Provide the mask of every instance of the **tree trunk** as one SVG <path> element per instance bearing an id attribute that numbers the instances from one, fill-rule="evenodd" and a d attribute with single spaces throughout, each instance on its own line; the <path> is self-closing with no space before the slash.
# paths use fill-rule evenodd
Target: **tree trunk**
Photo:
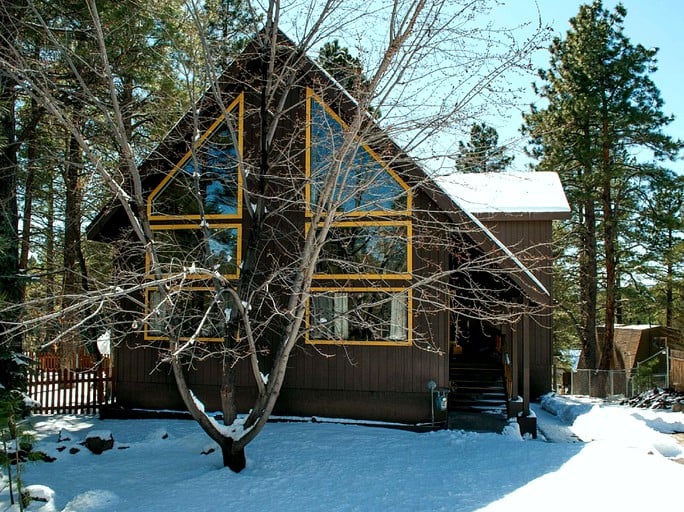
<path id="1" fill-rule="evenodd" d="M 669 256 L 667 261 L 666 276 L 666 323 L 665 321 L 667 327 L 673 327 L 674 308 L 673 305 L 674 298 L 673 289 L 673 285 L 675 277 L 674 274 L 674 267 L 671 254 L 675 244 L 673 231 L 672 228 L 668 228 L 668 252 Z"/>
<path id="2" fill-rule="evenodd" d="M 581 309 L 583 324 L 583 335 L 582 346 L 586 368 L 596 368 L 597 364 L 596 310 L 597 300 L 597 271 L 596 248 L 596 231 L 594 201 L 590 198 L 584 200 L 580 255 L 579 262 L 581 305 Z"/>
<path id="3" fill-rule="evenodd" d="M 35 188 L 35 179 L 37 171 L 37 162 L 39 157 L 38 138 L 36 128 L 41 117 L 41 109 L 36 99 L 31 97 L 30 102 L 31 118 L 32 122 L 30 126 L 24 128 L 21 138 L 26 145 L 27 149 L 27 153 L 26 176 L 24 182 L 24 194 L 22 224 L 21 243 L 20 247 L 19 266 L 20 272 L 25 273 L 28 269 L 31 238 L 33 199 Z M 24 301 L 26 283 L 22 283 L 20 291 L 22 303 Z"/>
<path id="4" fill-rule="evenodd" d="M 612 209 L 610 175 L 608 174 L 605 178 L 602 196 L 602 206 L 604 218 L 603 229 L 606 277 L 604 331 L 602 342 L 601 355 L 599 361 L 599 370 L 614 370 L 614 336 L 616 293 L 616 253 L 615 249 L 616 241 L 616 224 L 615 213 Z"/>
<path id="5" fill-rule="evenodd" d="M 613 187 L 612 178 L 614 165 L 611 156 L 611 136 L 608 123 L 608 107 L 604 105 L 602 119 L 602 162 L 601 167 L 602 179 L 601 203 L 603 215 L 603 236 L 606 277 L 604 331 L 601 354 L 599 362 L 599 370 L 614 370 L 615 358 L 614 339 L 617 274 L 617 228 L 618 216 L 617 205 L 613 205 Z"/>
<path id="6" fill-rule="evenodd" d="M 51 171 L 47 186 L 48 187 L 46 200 L 47 204 L 45 236 L 45 261 L 44 266 L 46 295 L 48 299 L 46 306 L 47 311 L 52 312 L 56 311 L 58 306 L 58 284 L 56 278 L 55 243 L 55 174 Z M 46 339 L 53 339 L 55 327 L 48 323 L 46 326 Z"/>
<path id="7" fill-rule="evenodd" d="M 221 449 L 223 466 L 228 468 L 237 473 L 241 472 L 246 466 L 246 458 L 244 448 L 239 448 L 234 451 L 235 444 L 234 439 L 226 438 L 224 443 L 219 443 Z"/>
<path id="8" fill-rule="evenodd" d="M 230 425 L 237 419 L 237 409 L 235 387 L 235 369 L 228 357 L 228 352 L 226 351 L 223 356 L 222 371 L 222 379 L 220 391 L 220 395 L 223 417 L 224 425 Z"/>
<path id="9" fill-rule="evenodd" d="M 0 139 L 2 143 L 2 148 L 0 152 L 0 296 L 6 304 L 18 304 L 21 298 L 19 272 L 19 257 L 17 186 L 17 175 L 18 171 L 15 116 L 15 88 L 8 78 L 0 75 Z M 4 328 L 0 325 L 0 343 L 4 346 L 12 346 L 16 349 L 21 349 L 21 339 L 11 340 L 7 339 Z M 9 316 L 4 313 L 2 320 L 10 322 L 16 318 L 16 313 Z M 0 16 L 1 22 L 4 16 Z"/>
<path id="10" fill-rule="evenodd" d="M 82 197 L 80 176 L 82 164 L 82 156 L 78 143 L 70 136 L 67 144 L 66 159 L 63 170 L 63 176 L 65 188 L 65 204 L 63 262 L 62 308 L 66 310 L 72 303 L 73 297 L 82 291 L 79 277 L 81 270 L 80 260 L 81 250 L 81 205 Z M 58 351 L 60 358 L 60 366 L 65 369 L 70 369 L 77 364 L 77 356 L 81 339 L 79 335 L 80 329 L 76 327 L 79 321 L 78 314 L 74 312 L 63 316 L 62 321 L 62 330 L 74 329 L 67 335 L 62 337 L 58 347 Z"/>
<path id="11" fill-rule="evenodd" d="M 178 391 L 187 409 L 208 436 L 218 444 L 221 449 L 223 465 L 238 473 L 246 467 L 246 459 L 244 447 L 236 445 L 235 440 L 223 434 L 198 405 L 198 403 L 190 390 L 183 368 L 177 355 L 171 360 L 171 364 Z M 171 343 L 171 346 L 177 345 L 177 341 Z"/>

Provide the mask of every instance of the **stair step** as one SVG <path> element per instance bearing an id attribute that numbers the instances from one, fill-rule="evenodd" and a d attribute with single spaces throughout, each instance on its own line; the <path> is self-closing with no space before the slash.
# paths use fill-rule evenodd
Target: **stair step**
<path id="1" fill-rule="evenodd" d="M 492 414 L 485 414 L 478 412 L 459 411 L 448 414 L 448 428 L 480 432 L 502 432 L 507 423 L 506 417 Z"/>
<path id="2" fill-rule="evenodd" d="M 477 416 L 495 417 L 498 426 L 502 418 L 507 418 L 507 398 L 502 367 L 489 362 L 467 361 L 451 361 L 450 376 L 451 391 L 448 402 L 450 414 L 450 421 L 463 415 L 468 419 L 464 421 L 478 423 Z M 486 422 L 491 420 L 482 419 Z"/>

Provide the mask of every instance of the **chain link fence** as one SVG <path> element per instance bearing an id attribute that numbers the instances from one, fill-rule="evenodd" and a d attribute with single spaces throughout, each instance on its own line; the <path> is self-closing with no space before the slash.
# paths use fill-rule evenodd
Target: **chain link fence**
<path id="1" fill-rule="evenodd" d="M 570 384 L 567 392 L 571 394 L 601 397 L 620 395 L 627 397 L 631 397 L 649 389 L 657 387 L 663 388 L 667 387 L 667 374 L 641 374 L 634 370 L 607 370 L 579 369 L 570 373 Z"/>
<path id="2" fill-rule="evenodd" d="M 618 370 L 577 369 L 562 377 L 562 392 L 572 394 L 599 397 L 620 396 L 631 397 L 655 388 L 673 388 L 677 391 L 684 391 L 684 351 L 669 349 L 657 353 L 650 357 L 638 363 L 635 368 Z"/>

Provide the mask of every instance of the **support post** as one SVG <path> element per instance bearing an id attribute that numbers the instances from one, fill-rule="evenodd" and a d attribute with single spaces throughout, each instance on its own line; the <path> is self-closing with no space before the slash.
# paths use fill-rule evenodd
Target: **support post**
<path id="1" fill-rule="evenodd" d="M 520 395 L 519 386 L 519 375 L 520 353 L 520 335 L 519 330 L 515 330 L 515 338 L 511 344 L 511 379 L 512 383 L 511 390 L 511 399 L 514 399 Z"/>
<path id="2" fill-rule="evenodd" d="M 522 328 L 523 334 L 523 411 L 525 416 L 529 416 L 530 410 L 529 397 L 530 399 L 530 362 L 529 315 L 526 311 L 523 315 L 523 324 Z M 526 297 L 524 304 L 525 304 L 525 310 L 528 310 L 529 302 Z"/>

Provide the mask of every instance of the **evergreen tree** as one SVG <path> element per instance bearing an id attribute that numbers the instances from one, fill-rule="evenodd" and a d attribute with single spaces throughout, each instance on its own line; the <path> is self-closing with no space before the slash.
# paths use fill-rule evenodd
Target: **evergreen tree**
<path id="1" fill-rule="evenodd" d="M 10 336 L 11 327 L 18 317 L 18 307 L 20 303 L 22 282 L 19 266 L 18 208 L 17 187 L 19 171 L 18 152 L 17 118 L 16 113 L 17 87 L 11 78 L 0 69 L 0 394 L 16 389 L 22 389 L 25 384 L 25 373 L 21 358 L 21 338 Z M 21 16 L 25 7 L 24 2 L 7 2 L 0 5 L 0 24 L 3 28 L 3 33 L 0 39 L 0 54 L 11 56 L 10 48 L 17 43 L 19 36 L 18 20 Z"/>
<path id="2" fill-rule="evenodd" d="M 359 58 L 352 55 L 347 47 L 340 46 L 339 41 L 336 39 L 332 41 L 325 43 L 319 52 L 318 63 L 339 83 L 347 90 L 353 94 L 363 91 L 368 89 L 368 81 L 363 71 L 363 67 Z"/>
<path id="3" fill-rule="evenodd" d="M 506 154 L 505 148 L 498 146 L 498 134 L 495 128 L 489 126 L 485 123 L 474 123 L 471 128 L 469 142 L 465 143 L 462 141 L 459 142 L 459 152 L 455 159 L 456 168 L 458 172 L 469 173 L 499 172 L 505 170 L 515 158 Z"/>
<path id="4" fill-rule="evenodd" d="M 655 69 L 657 50 L 631 43 L 622 30 L 627 10 L 619 3 L 612 12 L 603 8 L 600 0 L 581 6 L 578 15 L 570 20 L 571 27 L 564 38 L 556 38 L 551 45 L 550 69 L 538 72 L 543 84 L 535 92 L 549 104 L 544 108 L 533 108 L 525 117 L 524 129 L 531 137 L 533 155 L 539 159 L 537 170 L 558 170 L 573 210 L 569 225 L 571 245 L 569 249 L 578 259 L 579 297 L 574 298 L 580 305 L 581 342 L 587 366 L 608 369 L 613 366 L 614 351 L 613 338 L 619 292 L 619 278 L 622 265 L 620 248 L 629 206 L 633 204 L 634 182 L 652 164 L 635 161 L 637 151 L 651 150 L 654 158 L 674 157 L 682 145 L 662 132 L 672 119 L 662 112 L 663 103 L 658 89 L 649 76 Z M 605 323 L 605 335 L 599 346 L 596 336 L 596 322 Z M 599 281 L 602 285 L 602 305 L 598 303 Z M 602 319 L 596 318 L 600 309 L 605 313 Z"/>
<path id="5" fill-rule="evenodd" d="M 204 5 L 204 11 L 206 27 L 206 39 L 216 71 L 219 75 L 243 48 L 248 40 L 247 36 L 254 28 L 260 20 L 246 0 L 205 0 Z"/>
<path id="6" fill-rule="evenodd" d="M 657 283 L 647 288 L 649 301 L 657 306 L 659 312 L 648 319 L 658 321 L 669 327 L 674 327 L 676 314 L 682 311 L 681 297 L 676 296 L 677 284 L 684 280 L 684 177 L 666 169 L 657 167 L 646 176 L 638 190 L 639 196 L 632 224 L 633 228 L 630 233 L 633 245 L 637 249 L 631 252 L 636 273 L 645 277 L 647 281 Z"/>

